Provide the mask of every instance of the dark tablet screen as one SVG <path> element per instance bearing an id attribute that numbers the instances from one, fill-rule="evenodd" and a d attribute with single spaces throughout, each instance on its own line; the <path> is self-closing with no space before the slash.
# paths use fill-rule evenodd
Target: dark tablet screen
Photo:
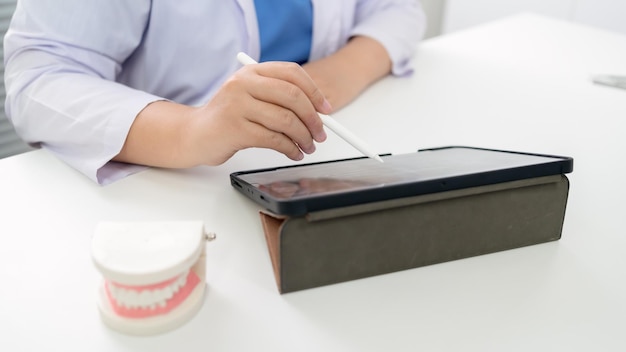
<path id="1" fill-rule="evenodd" d="M 232 175 L 233 185 L 239 188 L 253 188 L 254 192 L 248 191 L 248 196 L 252 197 L 255 192 L 261 204 L 303 201 L 307 199 L 331 196 L 334 202 L 322 207 L 333 207 L 338 201 L 342 206 L 351 203 L 350 199 L 343 199 L 336 197 L 342 195 L 348 198 L 351 194 L 358 195 L 360 201 L 368 201 L 367 193 L 373 195 L 371 201 L 392 197 L 403 196 L 405 191 L 407 196 L 533 177 L 570 172 L 572 168 L 572 158 L 463 147 L 448 147 L 424 150 L 416 153 L 383 156 L 384 164 L 369 158 L 342 160 L 236 173 Z M 385 189 L 390 190 L 391 195 L 385 196 Z"/>

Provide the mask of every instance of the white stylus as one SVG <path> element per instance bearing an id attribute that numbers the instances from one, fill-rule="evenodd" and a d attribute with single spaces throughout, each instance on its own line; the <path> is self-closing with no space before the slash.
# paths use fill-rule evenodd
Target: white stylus
<path id="1" fill-rule="evenodd" d="M 365 155 L 382 163 L 383 161 L 376 153 L 372 152 L 364 142 L 330 116 L 324 114 L 318 113 L 324 125 L 355 148 Z M 245 53 L 239 52 L 236 57 L 240 63 L 244 65 L 257 64 L 257 62 Z"/>

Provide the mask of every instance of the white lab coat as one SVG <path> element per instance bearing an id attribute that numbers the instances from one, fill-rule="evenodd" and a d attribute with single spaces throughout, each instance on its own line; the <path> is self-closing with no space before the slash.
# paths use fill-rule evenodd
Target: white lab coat
<path id="1" fill-rule="evenodd" d="M 189 105 L 205 104 L 220 86 L 240 66 L 235 59 L 236 52 L 245 51 L 255 59 L 259 59 L 259 37 L 253 0 L 188 1 L 150 0 L 20 0 L 5 39 L 5 81 L 7 92 L 6 110 L 18 133 L 25 141 L 45 148 L 95 181 L 104 184 L 136 171 L 138 167 L 110 161 L 121 149 L 136 115 L 151 102 L 166 99 Z M 424 30 L 425 20 L 418 0 L 313 0 L 313 31 L 310 61 L 332 54 L 356 34 L 370 36 L 381 42 L 391 56 L 395 75 L 410 73 L 409 61 Z"/>

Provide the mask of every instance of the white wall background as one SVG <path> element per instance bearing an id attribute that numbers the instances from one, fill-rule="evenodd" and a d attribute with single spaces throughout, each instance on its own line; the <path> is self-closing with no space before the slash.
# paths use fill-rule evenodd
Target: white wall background
<path id="1" fill-rule="evenodd" d="M 425 38 L 428 38 L 442 34 L 442 24 L 443 20 L 446 1 L 444 0 L 420 0 L 426 14 L 428 20 L 428 24 L 425 35 Z"/>
<path id="2" fill-rule="evenodd" d="M 459 30 L 510 15 L 522 12 L 532 12 L 579 23 L 586 24 L 626 34 L 626 1 L 622 0 L 439 0 L 443 5 L 442 16 L 438 25 L 441 29 L 440 33 L 447 33 Z M 434 23 L 439 21 L 433 18 Z"/>

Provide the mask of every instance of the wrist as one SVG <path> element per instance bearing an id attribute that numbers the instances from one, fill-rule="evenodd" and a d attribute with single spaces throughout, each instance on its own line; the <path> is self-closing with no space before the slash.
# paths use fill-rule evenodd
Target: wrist
<path id="1" fill-rule="evenodd" d="M 131 163 L 152 166 L 173 168 L 188 167 L 192 162 L 187 156 L 185 149 L 188 138 L 185 136 L 186 126 L 189 122 L 189 115 L 193 108 L 169 101 L 161 100 L 147 105 L 136 117 L 129 131 L 123 148 L 113 160 Z"/>

